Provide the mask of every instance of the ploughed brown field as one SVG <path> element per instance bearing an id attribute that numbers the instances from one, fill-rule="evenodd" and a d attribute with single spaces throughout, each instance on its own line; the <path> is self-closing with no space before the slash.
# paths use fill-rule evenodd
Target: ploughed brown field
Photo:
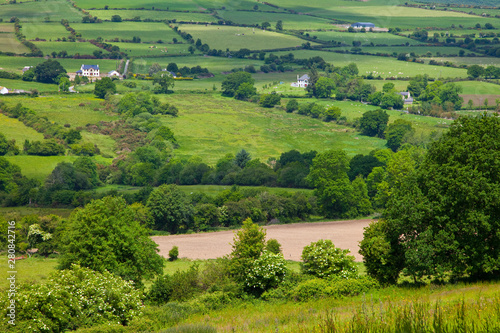
<path id="1" fill-rule="evenodd" d="M 350 250 L 352 255 L 354 255 L 357 261 L 362 261 L 362 256 L 358 253 L 359 247 L 359 243 L 363 238 L 363 230 L 372 221 L 368 219 L 366 220 L 358 220 L 292 224 L 280 225 L 273 225 L 264 227 L 267 233 L 266 239 L 276 238 L 282 246 L 284 256 L 286 260 L 300 261 L 303 248 L 313 242 L 323 239 L 330 239 L 337 247 Z M 161 256 L 168 257 L 168 253 L 173 246 L 179 246 L 179 258 L 200 259 L 213 259 L 230 254 L 235 233 L 235 231 L 222 231 L 218 232 L 180 235 L 162 236 L 153 236 L 152 238 L 159 246 Z"/>

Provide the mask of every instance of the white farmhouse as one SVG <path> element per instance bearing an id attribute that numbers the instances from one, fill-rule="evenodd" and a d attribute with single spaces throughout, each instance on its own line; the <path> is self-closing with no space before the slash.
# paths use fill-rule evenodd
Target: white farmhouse
<path id="1" fill-rule="evenodd" d="M 111 71 L 107 73 L 107 77 L 121 77 L 121 75 L 118 71 L 114 70 Z"/>
<path id="2" fill-rule="evenodd" d="M 6 87 L 0 86 L 0 94 L 4 95 L 9 93 L 9 91 Z"/>
<path id="3" fill-rule="evenodd" d="M 86 65 L 82 64 L 81 69 L 77 71 L 76 72 L 77 75 L 89 77 L 99 77 L 100 75 L 99 65 Z"/>
<path id="4" fill-rule="evenodd" d="M 310 78 L 308 74 L 304 74 L 304 75 L 300 77 L 297 74 L 297 82 L 294 82 L 290 85 L 293 87 L 299 87 L 303 88 L 307 87 L 309 82 Z"/>

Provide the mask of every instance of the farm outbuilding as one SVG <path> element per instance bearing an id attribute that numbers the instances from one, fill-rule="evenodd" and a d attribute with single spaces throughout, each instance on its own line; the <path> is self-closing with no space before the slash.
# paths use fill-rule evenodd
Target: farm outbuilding
<path id="1" fill-rule="evenodd" d="M 374 24 L 370 22 L 359 22 L 352 24 L 351 27 L 356 28 L 375 28 L 375 24 Z"/>

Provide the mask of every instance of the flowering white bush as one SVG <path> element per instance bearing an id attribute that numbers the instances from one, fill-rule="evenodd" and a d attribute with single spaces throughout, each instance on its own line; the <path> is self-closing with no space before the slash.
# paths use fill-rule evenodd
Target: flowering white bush
<path id="1" fill-rule="evenodd" d="M 286 262 L 282 254 L 274 254 L 265 250 L 260 257 L 253 262 L 251 267 L 248 269 L 245 281 L 245 286 L 256 290 L 263 291 L 277 287 L 284 279 L 287 273 Z"/>
<path id="2" fill-rule="evenodd" d="M 349 255 L 350 251 L 348 250 L 344 250 L 335 247 L 331 240 L 321 240 L 312 243 L 304 248 L 302 254 L 302 273 L 309 274 L 321 278 L 326 278 L 332 276 L 336 276 L 344 278 L 353 277 L 357 275 L 357 269 L 354 262 L 354 257 Z"/>
<path id="3" fill-rule="evenodd" d="M 17 290 L 16 299 L 16 326 L 8 325 L 9 327 L 0 327 L 0 331 L 27 332 L 62 332 L 68 329 L 75 329 L 79 327 L 88 327 L 100 324 L 126 324 L 134 317 L 140 314 L 142 310 L 141 292 L 135 289 L 133 284 L 113 275 L 107 271 L 100 273 L 73 264 L 72 270 L 66 270 L 55 272 L 45 284 L 23 285 Z M 7 300 L 6 293 L 2 293 L 0 297 L 0 306 L 3 312 L 1 316 L 6 318 Z M 5 320 L 0 325 L 5 325 Z"/>

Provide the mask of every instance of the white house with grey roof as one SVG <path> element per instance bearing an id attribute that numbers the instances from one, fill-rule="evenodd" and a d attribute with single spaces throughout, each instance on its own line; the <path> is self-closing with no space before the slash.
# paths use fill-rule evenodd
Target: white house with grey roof
<path id="1" fill-rule="evenodd" d="M 76 71 L 76 74 L 81 76 L 92 77 L 99 77 L 100 75 L 99 65 L 88 65 L 82 64 L 80 70 Z"/>
<path id="2" fill-rule="evenodd" d="M 293 87 L 299 87 L 304 88 L 308 86 L 310 78 L 308 74 L 305 74 L 301 76 L 297 75 L 297 82 L 294 82 L 290 85 Z"/>

